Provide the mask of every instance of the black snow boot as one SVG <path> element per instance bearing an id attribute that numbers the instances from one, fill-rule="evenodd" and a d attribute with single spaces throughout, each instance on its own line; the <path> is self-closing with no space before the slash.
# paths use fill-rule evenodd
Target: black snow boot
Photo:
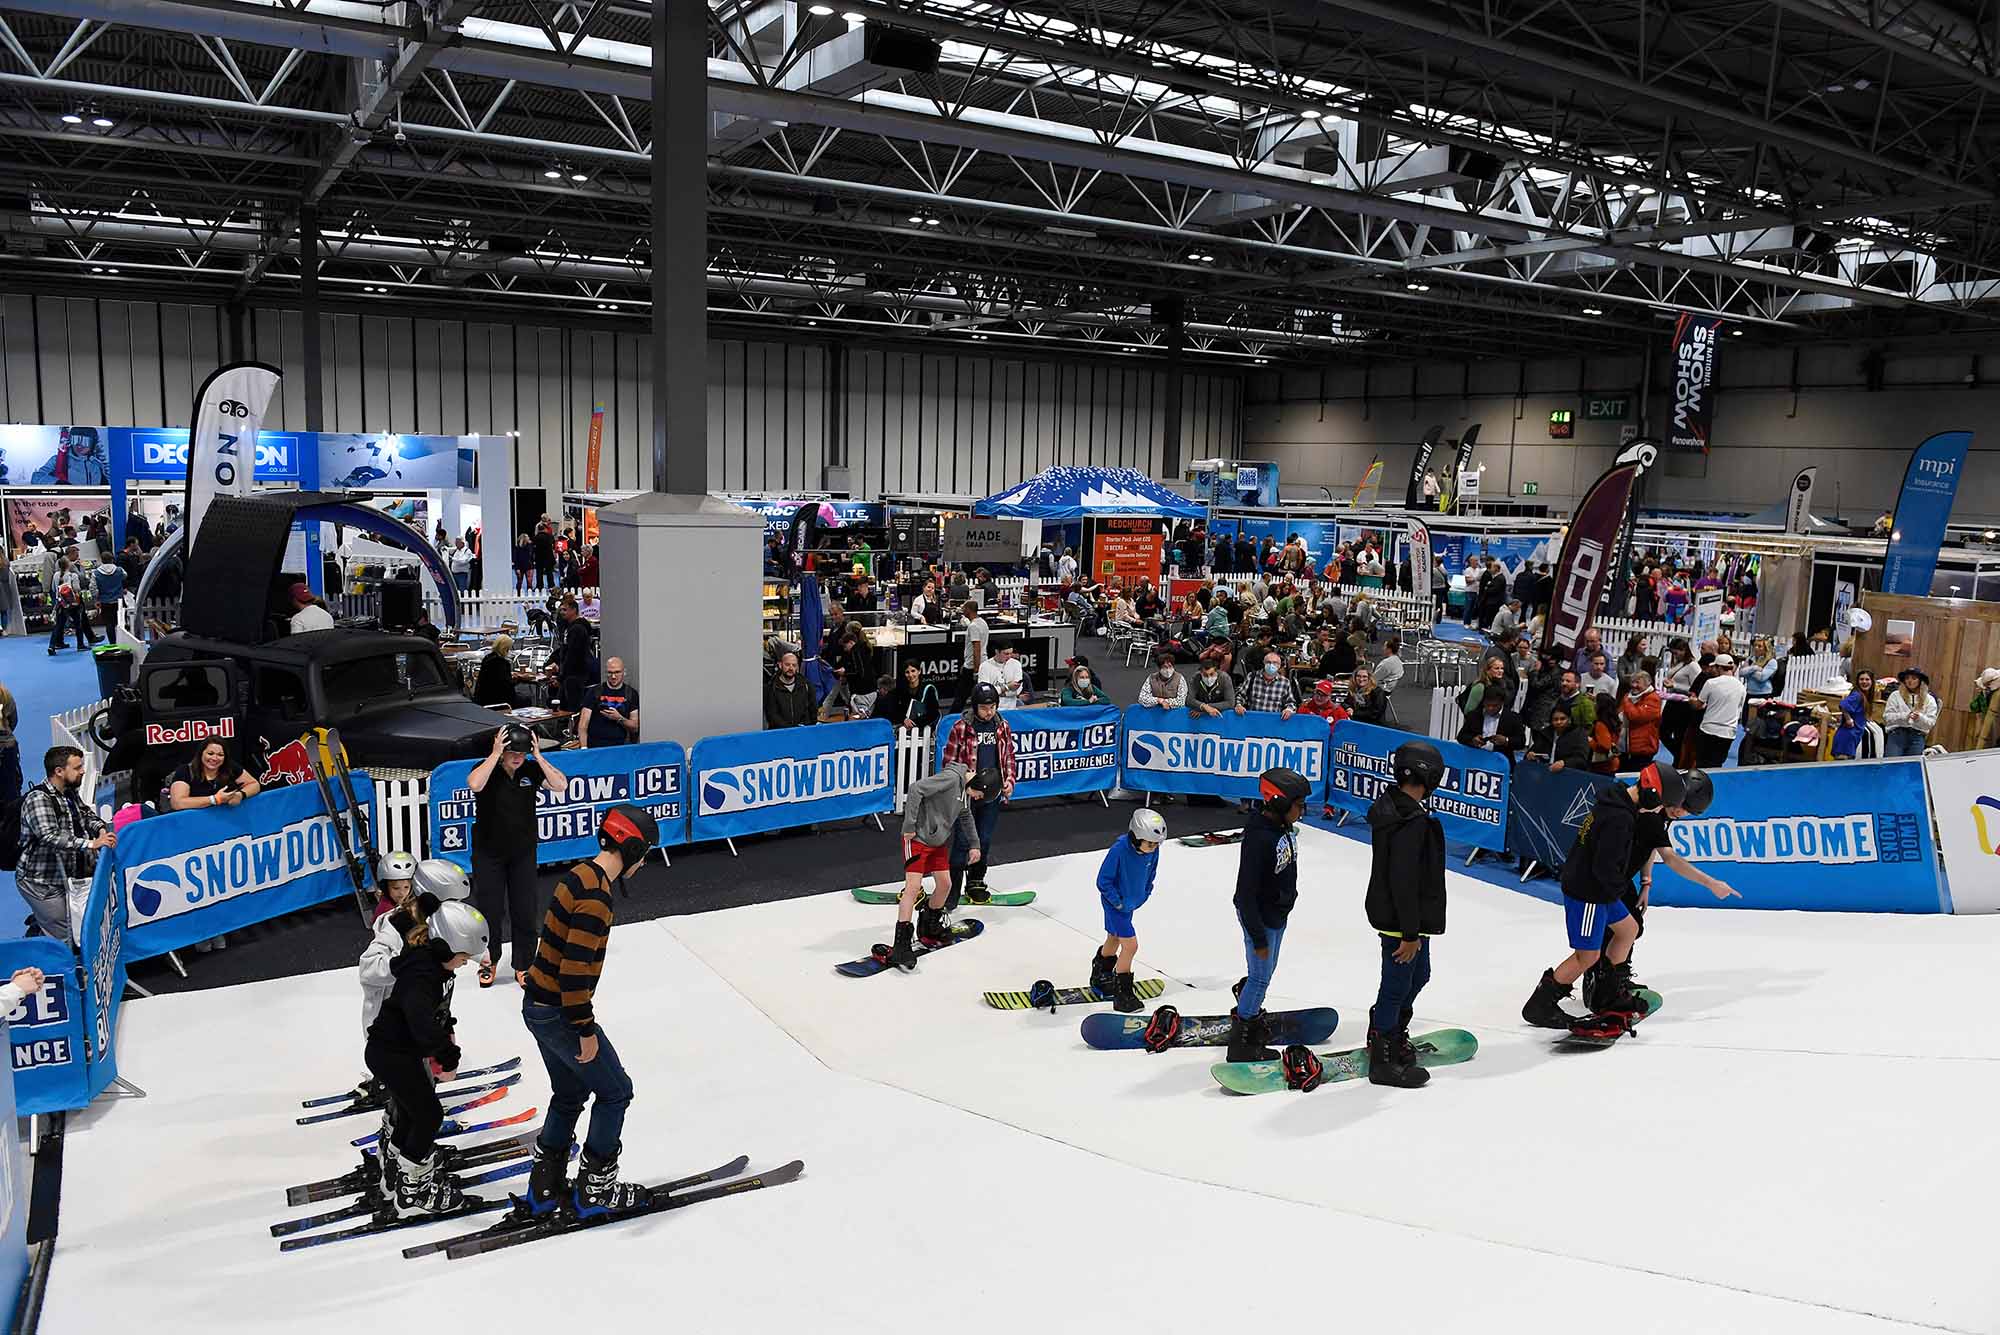
<path id="1" fill-rule="evenodd" d="M 914 949 L 915 928 L 911 922 L 898 922 L 895 929 L 895 937 L 890 956 L 890 961 L 893 967 L 906 972 L 915 969 L 917 961 Z"/>
<path id="2" fill-rule="evenodd" d="M 1108 957 L 1098 952 L 1094 952 L 1091 964 L 1089 986 L 1100 994 L 1107 996 L 1112 993 L 1115 957 Z"/>
<path id="3" fill-rule="evenodd" d="M 1136 995 L 1133 975 L 1127 972 L 1114 974 L 1115 998 L 1113 1004 L 1114 1011 L 1122 1013 L 1131 1013 L 1139 1011 L 1142 1007 L 1142 1003 Z"/>
<path id="4" fill-rule="evenodd" d="M 1597 996 L 1590 1001 L 1593 1012 L 1644 1013 L 1647 1004 L 1636 995 L 1636 989 L 1631 976 L 1631 967 L 1628 961 L 1617 966 L 1606 962 L 1599 964 L 1600 980 Z"/>
<path id="5" fill-rule="evenodd" d="M 533 1146 L 526 1202 L 529 1212 L 533 1214 L 546 1214 L 559 1208 L 568 1201 L 567 1168 L 570 1148 L 566 1146 L 560 1151 L 547 1150 L 538 1142 Z"/>
<path id="6" fill-rule="evenodd" d="M 1277 1059 L 1277 1052 L 1263 1045 L 1268 1028 L 1261 1010 L 1258 1016 L 1246 1019 L 1232 1009 L 1230 1014 L 1231 1024 L 1226 1060 L 1233 1063 L 1240 1062 L 1272 1061 Z"/>
<path id="7" fill-rule="evenodd" d="M 926 943 L 941 943 L 949 939 L 950 933 L 943 909 L 930 909 L 927 905 L 919 908 L 917 916 L 916 933 L 918 939 Z"/>
<path id="8" fill-rule="evenodd" d="M 1404 1036 L 1399 1032 L 1386 1033 L 1372 1029 L 1368 1032 L 1369 1081 L 1374 1084 L 1400 1088 L 1417 1088 L 1427 1083 L 1430 1073 L 1415 1063 L 1412 1049 L 1406 1058 Z"/>
<path id="9" fill-rule="evenodd" d="M 1558 1002 L 1571 996 L 1572 988 L 1556 981 L 1551 968 L 1545 971 L 1534 993 L 1522 1009 L 1522 1018 L 1528 1023 L 1535 1026 L 1567 1030 L 1576 1017 L 1563 1010 Z"/>

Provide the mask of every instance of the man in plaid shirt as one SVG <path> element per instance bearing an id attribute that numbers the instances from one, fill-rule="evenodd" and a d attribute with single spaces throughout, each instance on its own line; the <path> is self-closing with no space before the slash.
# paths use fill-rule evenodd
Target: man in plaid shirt
<path id="1" fill-rule="evenodd" d="M 15 881 L 41 933 L 65 943 L 73 943 L 68 907 L 68 880 L 90 874 L 97 850 L 115 846 L 116 837 L 97 813 L 76 797 L 83 778 L 83 753 L 74 747 L 56 746 L 44 753 L 46 781 L 29 789 L 20 804 L 21 846 Z"/>
<path id="2" fill-rule="evenodd" d="M 971 806 L 980 854 L 979 861 L 968 866 L 970 845 L 955 838 L 950 860 L 954 890 L 947 902 L 947 910 L 957 907 L 961 879 L 965 899 L 976 904 L 987 900 L 986 870 L 1002 801 L 1011 795 L 1015 782 L 1015 743 L 1007 723 L 1000 716 L 998 691 L 989 683 L 981 682 L 971 691 L 971 706 L 951 727 L 940 764 L 961 763 L 973 774 L 997 768 L 1003 780 L 1000 792 L 987 794 Z"/>
<path id="3" fill-rule="evenodd" d="M 1250 711 L 1273 712 L 1288 720 L 1297 709 L 1300 702 L 1293 681 L 1283 670 L 1282 653 L 1273 647 L 1263 655 L 1261 671 L 1252 673 L 1238 697 L 1237 713 L 1241 714 Z"/>

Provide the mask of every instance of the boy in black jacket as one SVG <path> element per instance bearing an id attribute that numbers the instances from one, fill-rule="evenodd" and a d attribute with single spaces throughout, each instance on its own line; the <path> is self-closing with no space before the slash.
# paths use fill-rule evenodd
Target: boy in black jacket
<path id="1" fill-rule="evenodd" d="M 1369 809 L 1373 865 L 1365 901 L 1368 920 L 1381 937 L 1381 979 L 1368 1033 L 1370 1083 L 1407 1088 L 1421 1087 L 1430 1075 L 1420 1066 L 1407 1034 L 1416 998 L 1429 980 L 1431 965 L 1427 939 L 1445 931 L 1444 838 L 1441 823 L 1428 809 L 1427 799 L 1444 777 L 1444 762 L 1437 748 L 1424 740 L 1402 744 L 1391 757 L 1395 786 L 1385 788 Z"/>
<path id="2" fill-rule="evenodd" d="M 1297 892 L 1297 837 L 1295 828 L 1311 790 L 1309 781 L 1292 769 L 1277 766 L 1260 776 L 1260 803 L 1248 821 L 1240 848 L 1239 871 L 1234 903 L 1244 938 L 1247 972 L 1232 1015 L 1227 1060 L 1233 1062 L 1275 1060 L 1276 1052 L 1264 1046 L 1270 1030 L 1262 1005 L 1277 964 L 1280 945 Z"/>

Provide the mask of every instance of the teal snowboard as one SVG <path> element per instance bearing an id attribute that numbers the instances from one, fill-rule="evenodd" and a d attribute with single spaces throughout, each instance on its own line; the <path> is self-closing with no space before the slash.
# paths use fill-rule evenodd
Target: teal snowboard
<path id="1" fill-rule="evenodd" d="M 1639 1023 L 1659 1012 L 1663 1005 L 1663 997 L 1650 989 L 1639 988 L 1635 993 L 1646 1005 L 1647 1009 L 1644 1015 L 1628 1021 L 1616 1014 L 1606 1017 L 1609 1023 L 1599 1023 L 1600 1017 L 1594 1015 L 1579 1018 L 1568 1033 L 1561 1034 L 1557 1042 L 1558 1048 L 1599 1048 L 1611 1046 Z"/>
<path id="2" fill-rule="evenodd" d="M 1274 1061 L 1235 1063 L 1224 1062 L 1211 1065 L 1211 1074 L 1223 1088 L 1239 1094 L 1255 1094 L 1287 1090 L 1282 1061 Z M 1412 1040 L 1422 1067 L 1456 1064 L 1471 1060 L 1478 1050 L 1478 1039 L 1467 1030 L 1447 1029 L 1416 1036 Z M 1370 1061 L 1366 1047 L 1318 1055 L 1324 1067 L 1323 1084 L 1367 1078 Z"/>
<path id="3" fill-rule="evenodd" d="M 984 898 L 977 898 L 968 892 L 961 895 L 961 908 L 983 908 L 991 906 L 1014 907 L 1029 905 L 1035 901 L 1036 893 L 1032 891 L 990 893 Z M 858 902 L 873 905 L 894 905 L 900 901 L 900 891 L 856 888 L 850 892 Z"/>
<path id="4" fill-rule="evenodd" d="M 1152 1017 L 1146 1014 L 1093 1013 L 1082 1019 L 1080 1033 L 1087 1046 L 1098 1049 L 1145 1049 L 1144 1036 Z M 1295 1043 L 1316 1044 L 1329 1040 L 1338 1025 L 1338 1012 L 1330 1008 L 1270 1012 L 1271 1042 L 1282 1045 Z M 1232 1026 L 1230 1015 L 1181 1017 L 1181 1032 L 1172 1047 L 1219 1046 L 1226 1044 Z"/>

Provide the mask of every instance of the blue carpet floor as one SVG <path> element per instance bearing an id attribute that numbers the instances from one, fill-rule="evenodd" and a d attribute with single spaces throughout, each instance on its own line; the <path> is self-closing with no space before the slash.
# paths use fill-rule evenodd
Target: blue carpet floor
<path id="1" fill-rule="evenodd" d="M 18 736 L 25 785 L 37 782 L 42 776 L 42 754 L 51 744 L 50 716 L 100 699 L 94 661 L 89 654 L 75 651 L 73 637 L 68 648 L 54 656 L 48 656 L 46 638 L 38 636 L 0 638 L 0 680 L 14 696 L 19 710 Z M 11 873 L 0 871 L 0 940 L 20 937 L 26 910 L 19 903 Z"/>

